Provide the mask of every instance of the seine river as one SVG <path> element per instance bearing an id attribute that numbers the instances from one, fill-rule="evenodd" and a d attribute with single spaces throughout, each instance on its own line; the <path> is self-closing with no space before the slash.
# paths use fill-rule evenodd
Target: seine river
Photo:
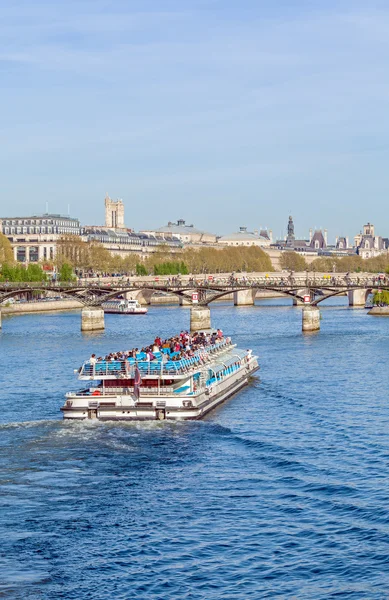
<path id="1" fill-rule="evenodd" d="M 389 319 L 369 317 L 363 309 L 349 309 L 342 298 L 322 308 L 322 328 L 319 334 L 301 335 L 301 311 L 279 300 L 248 308 L 235 308 L 227 304 L 212 307 L 212 320 L 243 347 L 252 347 L 260 358 L 260 378 L 200 422 L 132 424 L 104 423 L 63 423 L 59 410 L 65 392 L 79 387 L 73 372 L 93 351 L 99 354 L 145 344 L 159 334 L 167 336 L 189 326 L 188 308 L 152 307 L 146 317 L 107 316 L 104 334 L 81 334 L 79 312 L 4 317 L 0 339 L 0 597 L 8 599 L 178 600 L 317 599 L 388 599 L 389 586 Z"/>

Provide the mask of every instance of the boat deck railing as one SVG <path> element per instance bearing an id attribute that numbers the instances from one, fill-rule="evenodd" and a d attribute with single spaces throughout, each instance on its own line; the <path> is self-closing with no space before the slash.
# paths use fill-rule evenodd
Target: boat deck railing
<path id="1" fill-rule="evenodd" d="M 170 360 L 180 352 L 168 353 L 166 362 L 162 358 L 162 352 L 154 353 L 156 360 L 148 361 L 142 359 L 144 355 L 139 357 L 139 359 L 130 358 L 125 360 L 99 361 L 93 364 L 88 361 L 83 364 L 79 372 L 79 377 L 89 377 L 94 379 L 98 379 L 104 377 L 130 379 L 134 377 L 137 366 L 142 377 L 150 375 L 155 376 L 163 376 L 182 375 L 194 369 L 207 364 L 213 356 L 232 347 L 231 339 L 227 338 L 213 345 L 208 346 L 195 351 L 193 356 L 189 358 L 183 358 L 179 360 Z"/>
<path id="2" fill-rule="evenodd" d="M 98 388 L 92 388 L 89 390 L 83 390 L 75 392 L 68 392 L 66 396 L 72 396 L 94 398 L 97 400 L 100 398 L 111 398 L 119 395 L 132 397 L 134 393 L 134 387 L 126 387 L 104 388 L 100 387 Z M 147 387 L 141 386 L 140 393 L 141 397 L 148 396 L 171 395 L 177 391 L 171 386 Z M 99 394 L 96 394 L 96 390 L 98 390 Z"/>

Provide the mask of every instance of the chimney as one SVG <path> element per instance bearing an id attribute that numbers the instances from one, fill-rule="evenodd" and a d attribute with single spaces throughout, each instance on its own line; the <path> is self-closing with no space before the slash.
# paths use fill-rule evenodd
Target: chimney
<path id="1" fill-rule="evenodd" d="M 271 243 L 273 240 L 273 234 L 272 230 L 269 230 L 269 237 Z"/>
<path id="2" fill-rule="evenodd" d="M 346 237 L 346 248 L 349 248 L 349 239 L 350 238 Z"/>
<path id="3" fill-rule="evenodd" d="M 313 231 L 311 227 L 309 230 L 309 242 L 313 241 L 312 240 L 313 235 Z"/>
<path id="4" fill-rule="evenodd" d="M 328 244 L 328 233 L 327 229 L 324 229 L 324 240 L 327 247 Z"/>

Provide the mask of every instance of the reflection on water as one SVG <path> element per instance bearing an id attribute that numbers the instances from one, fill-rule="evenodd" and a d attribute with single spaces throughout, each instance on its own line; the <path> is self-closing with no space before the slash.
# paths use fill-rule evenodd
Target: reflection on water
<path id="1" fill-rule="evenodd" d="M 93 351 L 98 354 L 145 344 L 157 334 L 168 335 L 189 325 L 188 309 L 172 307 L 152 308 L 145 319 L 106 315 L 106 332 L 90 337 L 80 334 L 80 315 L 74 312 L 4 318 L 0 339 L 1 356 L 0 443 L 0 526 L 3 540 L 0 558 L 0 598 L 62 598 L 229 599 L 266 598 L 386 598 L 389 594 L 388 440 L 389 320 L 369 318 L 364 310 L 350 310 L 342 297 L 322 308 L 321 332 L 313 337 L 301 335 L 301 312 L 282 299 L 261 301 L 253 308 L 235 308 L 225 303 L 212 307 L 213 324 L 222 327 L 242 347 L 253 347 L 260 357 L 261 377 L 200 422 L 167 423 L 63 423 L 59 410 L 65 392 L 78 387 L 72 371 Z"/>

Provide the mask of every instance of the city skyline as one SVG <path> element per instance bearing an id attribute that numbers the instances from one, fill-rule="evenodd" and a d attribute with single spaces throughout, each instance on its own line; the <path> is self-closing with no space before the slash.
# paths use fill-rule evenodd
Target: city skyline
<path id="1" fill-rule="evenodd" d="M 28 215 L 17 215 L 13 214 L 7 215 L 0 215 L 0 223 L 5 223 L 7 219 L 16 220 L 34 218 L 56 217 L 75 220 L 79 222 L 81 229 L 89 226 L 107 228 L 115 228 L 113 224 L 106 221 L 112 219 L 110 209 L 107 210 L 107 203 L 113 207 L 117 204 L 121 205 L 122 215 L 123 222 L 118 226 L 129 230 L 141 232 L 154 230 L 152 227 L 148 228 L 147 226 L 141 227 L 137 230 L 127 225 L 125 215 L 125 204 L 122 199 L 113 199 L 106 194 L 105 201 L 105 208 L 101 212 L 105 217 L 95 223 L 84 223 L 78 216 L 69 212 L 65 213 L 60 213 L 52 211 L 40 213 L 36 211 Z M 350 247 L 354 245 L 354 238 L 361 234 L 366 226 L 372 226 L 374 230 L 374 223 L 367 221 L 362 224 L 360 229 L 350 236 L 332 232 L 325 227 L 311 227 L 305 232 L 301 232 L 297 226 L 294 237 L 297 239 L 304 239 L 310 242 L 312 235 L 316 232 L 323 232 L 328 246 L 333 245 L 341 237 L 347 238 L 350 242 Z M 227 235 L 244 230 L 255 232 L 268 231 L 271 235 L 270 240 L 273 245 L 278 241 L 287 239 L 288 231 L 287 222 L 285 228 L 279 235 L 271 227 L 254 224 L 250 227 L 241 224 L 233 231 L 227 232 Z M 161 225 L 166 228 L 170 224 L 174 226 L 181 223 L 187 227 L 193 227 L 195 231 L 198 229 L 197 224 L 188 222 L 184 219 L 180 218 L 175 220 L 170 219 L 162 224 L 158 224 L 154 229 L 158 229 Z M 209 233 L 215 234 L 218 239 L 226 235 L 226 232 L 221 232 L 217 230 Z M 376 232 L 383 237 L 387 237 L 384 232 Z M 295 221 L 293 215 L 289 215 L 289 219 L 292 218 L 294 225 Z"/>
<path id="2" fill-rule="evenodd" d="M 50 212 L 72 214 L 85 223 L 102 223 L 101 199 L 107 189 L 112 197 L 122 197 L 127 207 L 127 226 L 134 228 L 156 227 L 181 217 L 203 229 L 223 234 L 237 230 L 242 225 L 272 228 L 275 239 L 286 233 L 287 215 L 293 214 L 299 236 L 313 227 L 328 229 L 331 240 L 338 235 L 354 236 L 369 219 L 386 236 L 385 203 L 389 190 L 387 138 L 389 127 L 386 106 L 386 66 L 389 53 L 386 31 L 389 24 L 389 8 L 379 1 L 373 8 L 357 1 L 307 3 L 303 0 L 279 3 L 246 1 L 237 9 L 235 2 L 211 0 L 180 2 L 176 1 L 118 2 L 109 8 L 104 2 L 32 3 L 5 1 L 0 32 L 4 43 L 1 58 L 4 91 L 0 103 L 6 121 L 2 128 L 3 197 L 1 215 L 44 213 L 47 200 Z"/>

